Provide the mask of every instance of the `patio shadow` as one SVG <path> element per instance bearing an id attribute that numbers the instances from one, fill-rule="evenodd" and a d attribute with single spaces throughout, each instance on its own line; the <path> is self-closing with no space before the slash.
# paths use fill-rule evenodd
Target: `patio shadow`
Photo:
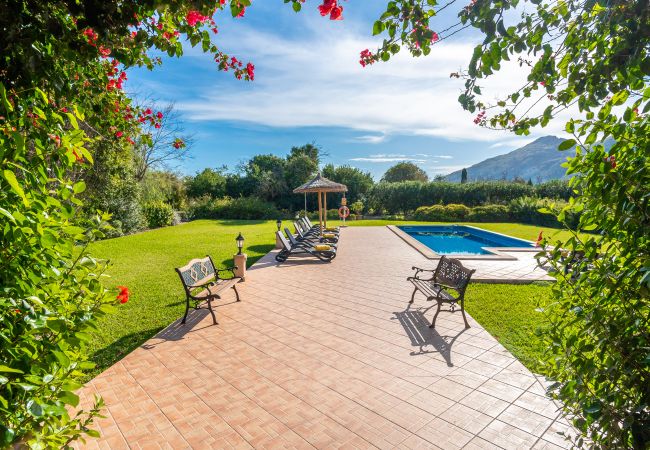
<path id="1" fill-rule="evenodd" d="M 411 345 L 415 347 L 419 347 L 419 351 L 412 351 L 409 355 L 414 356 L 430 353 L 438 353 L 442 356 L 449 367 L 454 367 L 451 356 L 451 352 L 452 346 L 455 341 L 466 329 L 462 330 L 454 336 L 441 336 L 436 329 L 429 328 L 430 323 L 426 318 L 424 313 L 431 308 L 421 309 L 413 309 L 407 308 L 405 311 L 393 313 L 400 323 L 411 341 Z M 435 350 L 425 350 L 426 346 L 431 346 Z"/>

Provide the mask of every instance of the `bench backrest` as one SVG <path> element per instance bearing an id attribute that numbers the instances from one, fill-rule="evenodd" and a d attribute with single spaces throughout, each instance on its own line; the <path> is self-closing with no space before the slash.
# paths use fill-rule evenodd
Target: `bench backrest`
<path id="1" fill-rule="evenodd" d="M 191 292 L 192 290 L 217 278 L 217 273 L 212 260 L 208 255 L 205 258 L 193 259 L 186 265 L 176 269 L 187 292 Z"/>
<path id="2" fill-rule="evenodd" d="M 442 284 L 452 287 L 462 294 L 469 283 L 471 277 L 475 270 L 471 270 L 463 266 L 461 262 L 457 259 L 442 256 L 436 269 L 434 274 L 433 281 Z"/>

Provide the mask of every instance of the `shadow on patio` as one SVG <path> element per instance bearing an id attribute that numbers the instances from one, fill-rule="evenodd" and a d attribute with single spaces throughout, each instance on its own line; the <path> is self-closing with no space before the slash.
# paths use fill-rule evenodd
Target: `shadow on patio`
<path id="1" fill-rule="evenodd" d="M 410 340 L 413 347 L 419 347 L 419 351 L 412 351 L 410 354 L 414 356 L 431 353 L 438 353 L 442 356 L 449 367 L 454 367 L 451 356 L 451 352 L 452 346 L 455 341 L 466 329 L 462 330 L 454 336 L 443 336 L 439 334 L 437 330 L 433 328 L 429 328 L 430 322 L 426 319 L 425 314 L 430 308 L 416 309 L 412 310 L 408 307 L 405 311 L 399 312 L 394 312 L 395 316 L 402 326 Z M 431 346 L 435 350 L 425 350 L 426 346 Z"/>

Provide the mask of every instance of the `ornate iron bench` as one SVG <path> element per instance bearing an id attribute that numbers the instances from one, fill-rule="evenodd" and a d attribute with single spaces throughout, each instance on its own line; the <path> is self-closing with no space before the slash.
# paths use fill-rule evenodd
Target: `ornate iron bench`
<path id="1" fill-rule="evenodd" d="M 416 273 L 412 276 L 407 278 L 415 287 L 411 299 L 408 303 L 413 303 L 416 292 L 419 291 L 427 297 L 427 301 L 437 300 L 437 310 L 433 318 L 430 328 L 434 328 L 437 317 L 441 309 L 442 303 L 449 303 L 452 313 L 458 303 L 459 304 L 466 328 L 470 327 L 465 315 L 464 308 L 464 295 L 472 275 L 475 271 L 464 267 L 459 260 L 442 256 L 436 269 L 424 269 L 416 267 L 411 267 Z M 431 273 L 431 277 L 423 278 L 420 273 Z M 451 291 L 455 291 L 455 296 Z"/>
<path id="2" fill-rule="evenodd" d="M 199 309 L 202 303 L 206 303 L 212 317 L 214 324 L 218 324 L 216 317 L 212 308 L 212 301 L 221 299 L 221 295 L 226 289 L 231 288 L 235 291 L 236 301 L 239 302 L 240 298 L 236 286 L 242 277 L 236 277 L 234 271 L 237 267 L 222 269 L 216 269 L 211 257 L 207 256 L 204 258 L 191 260 L 187 265 L 175 269 L 179 276 L 184 287 L 186 295 L 186 308 L 182 323 L 186 322 L 187 317 L 190 307 L 190 302 L 194 301 L 194 309 Z M 222 278 L 219 276 L 220 272 L 232 272 L 232 278 Z"/>

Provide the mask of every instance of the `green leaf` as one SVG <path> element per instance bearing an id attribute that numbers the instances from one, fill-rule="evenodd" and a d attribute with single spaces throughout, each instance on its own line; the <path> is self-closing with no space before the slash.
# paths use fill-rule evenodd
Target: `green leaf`
<path id="1" fill-rule="evenodd" d="M 20 373 L 20 374 L 24 373 L 23 371 L 9 367 L 4 365 L 0 365 L 0 372 Z"/>
<path id="2" fill-rule="evenodd" d="M 573 139 L 568 139 L 559 144 L 558 149 L 559 150 L 564 151 L 562 150 L 567 150 L 572 148 L 576 145 L 576 141 Z"/>
<path id="3" fill-rule="evenodd" d="M 378 20 L 374 23 L 373 28 L 373 35 L 377 35 L 382 33 L 385 29 L 385 25 L 383 21 Z"/>
<path id="4" fill-rule="evenodd" d="M 64 403 L 72 406 L 75 407 L 79 404 L 79 396 L 69 391 L 62 391 L 59 395 L 59 399 L 64 402 Z"/>
<path id="5" fill-rule="evenodd" d="M 301 6 L 300 2 L 293 2 L 293 3 L 292 7 L 295 12 L 299 12 L 301 10 Z"/>
<path id="6" fill-rule="evenodd" d="M 13 171 L 5 169 L 3 172 L 3 176 L 10 186 L 15 193 L 20 196 L 25 206 L 29 206 L 29 202 Z"/>
<path id="7" fill-rule="evenodd" d="M 2 101 L 3 106 L 6 112 L 13 112 L 13 107 L 9 101 L 8 101 L 6 93 L 6 89 L 2 83 L 0 83 L 0 98 Z"/>

